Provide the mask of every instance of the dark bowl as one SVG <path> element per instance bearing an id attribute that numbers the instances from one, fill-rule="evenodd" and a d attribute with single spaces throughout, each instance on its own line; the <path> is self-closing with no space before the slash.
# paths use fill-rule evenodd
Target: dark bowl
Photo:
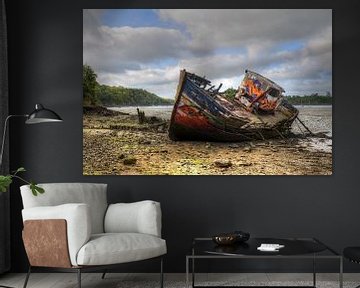
<path id="1" fill-rule="evenodd" d="M 235 231 L 233 232 L 227 233 L 223 233 L 213 236 L 212 239 L 216 244 L 221 245 L 231 245 L 237 243 L 242 243 L 246 241 L 250 238 L 250 234 L 247 232 L 239 231 Z"/>
<path id="2" fill-rule="evenodd" d="M 216 235 L 212 237 L 212 239 L 216 244 L 221 245 L 231 245 L 235 243 L 236 243 L 237 239 L 237 235 L 235 234 L 219 234 L 221 235 Z"/>

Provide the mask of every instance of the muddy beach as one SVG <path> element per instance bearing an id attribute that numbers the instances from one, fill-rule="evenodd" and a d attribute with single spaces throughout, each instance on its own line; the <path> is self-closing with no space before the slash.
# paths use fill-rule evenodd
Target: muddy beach
<path id="1" fill-rule="evenodd" d="M 309 137 L 300 137 L 302 131 L 297 131 L 298 127 L 294 127 L 294 132 L 297 136 L 287 139 L 276 139 L 260 141 L 233 143 L 196 142 L 192 141 L 182 142 L 176 142 L 169 140 L 167 132 L 168 120 L 159 121 L 157 118 L 153 123 L 139 124 L 137 115 L 133 114 L 103 113 L 89 113 L 85 112 L 83 120 L 83 175 L 90 175 L 332 175 L 332 139 Z M 304 110 L 302 119 L 315 132 L 323 132 L 331 135 L 331 105 L 328 109 L 312 107 Z"/>

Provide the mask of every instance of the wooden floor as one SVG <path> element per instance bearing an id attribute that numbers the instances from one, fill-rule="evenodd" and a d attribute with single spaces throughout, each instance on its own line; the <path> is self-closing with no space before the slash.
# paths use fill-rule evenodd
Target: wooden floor
<path id="1" fill-rule="evenodd" d="M 159 274 L 154 274 L 150 273 L 142 274 L 109 273 L 103 281 L 101 278 L 101 273 L 83 273 L 82 278 L 82 287 L 87 288 L 102 287 L 107 288 L 130 287 L 135 286 L 140 288 L 139 283 L 158 283 L 159 279 Z M 295 274 L 285 273 L 243 273 L 239 274 L 221 273 L 213 273 L 211 274 L 198 274 L 197 281 L 226 281 L 228 279 L 240 281 L 244 279 L 259 282 L 260 285 L 269 281 L 298 281 L 309 281 L 310 284 L 312 280 L 312 274 L 304 273 Z M 76 273 L 32 273 L 27 288 L 77 288 Z M 8 273 L 0 276 L 0 285 L 8 286 L 16 288 L 22 288 L 26 274 L 17 273 L 19 274 Z M 185 274 L 165 274 L 165 288 L 180 287 L 185 287 Z M 360 273 L 346 273 L 344 276 L 344 287 L 349 287 L 355 283 L 360 284 Z M 333 281 L 337 284 L 338 278 L 338 274 L 332 273 L 318 273 L 317 278 L 318 282 L 325 281 Z M 125 283 L 124 285 L 120 283 Z"/>

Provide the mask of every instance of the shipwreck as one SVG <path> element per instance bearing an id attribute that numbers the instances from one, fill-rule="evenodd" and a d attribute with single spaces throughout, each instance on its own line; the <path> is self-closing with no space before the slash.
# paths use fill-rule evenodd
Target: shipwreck
<path id="1" fill-rule="evenodd" d="M 222 84 L 216 87 L 207 79 L 188 72 L 185 70 L 181 70 L 176 94 L 176 98 L 172 113 L 169 129 L 169 137 L 173 140 L 235 141 L 247 141 L 259 139 L 278 138 L 285 138 L 290 132 L 291 126 L 298 115 L 298 110 L 283 98 L 284 89 L 273 81 L 255 72 L 245 70 L 245 75 L 235 96 L 230 98 L 225 96 L 224 92 L 220 92 Z"/>

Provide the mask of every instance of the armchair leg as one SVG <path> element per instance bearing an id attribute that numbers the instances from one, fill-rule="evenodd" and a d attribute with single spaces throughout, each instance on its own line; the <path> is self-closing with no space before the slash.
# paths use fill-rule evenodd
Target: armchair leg
<path id="1" fill-rule="evenodd" d="M 161 257 L 160 268 L 160 287 L 163 288 L 164 286 L 163 282 L 164 282 L 163 267 L 163 257 Z"/>
<path id="2" fill-rule="evenodd" d="M 81 288 L 81 269 L 77 269 L 77 276 L 78 288 Z"/>
<path id="3" fill-rule="evenodd" d="M 28 281 L 31 273 L 31 265 L 30 265 L 27 273 L 23 287 L 24 288 L 28 287 L 27 286 Z"/>
<path id="4" fill-rule="evenodd" d="M 103 274 L 102 275 L 101 279 L 104 279 L 107 272 L 107 270 L 104 270 Z"/>

